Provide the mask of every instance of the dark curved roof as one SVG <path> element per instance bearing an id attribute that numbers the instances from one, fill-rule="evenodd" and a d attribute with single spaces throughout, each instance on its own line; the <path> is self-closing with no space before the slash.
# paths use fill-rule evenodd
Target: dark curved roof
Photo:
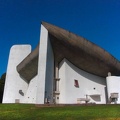
<path id="1" fill-rule="evenodd" d="M 64 58 L 68 59 L 69 61 L 79 68 L 85 71 L 102 77 L 106 77 L 109 71 L 113 75 L 120 75 L 120 62 L 107 52 L 103 49 L 93 43 L 89 41 L 84 38 L 74 34 L 73 33 L 58 27 L 48 23 L 44 22 L 42 22 L 42 25 L 48 30 L 49 36 L 53 50 L 55 58 L 55 61 L 59 63 Z M 35 65 L 33 68 L 36 68 L 32 71 L 37 71 L 37 66 L 35 67 Z M 30 72 L 32 77 L 31 78 L 34 76 L 32 74 L 29 68 L 28 73 Z M 30 65 L 30 63 L 31 59 L 29 62 L 29 67 Z M 33 64 L 31 61 L 31 65 L 33 66 Z M 33 57 L 33 59 L 36 59 L 36 58 Z M 24 68 L 27 69 L 27 68 L 28 67 Z M 29 79 L 27 77 L 25 78 Z M 26 76 L 28 75 L 24 75 Z M 37 59 L 38 60 L 38 57 Z M 19 70 L 18 71 L 19 73 Z"/>
<path id="2" fill-rule="evenodd" d="M 25 80 L 29 81 L 34 77 L 37 75 L 38 63 L 38 59 L 39 55 L 38 57 L 39 51 L 39 45 L 35 48 L 36 49 L 32 51 L 21 63 L 17 66 L 17 70 L 22 78 Z"/>

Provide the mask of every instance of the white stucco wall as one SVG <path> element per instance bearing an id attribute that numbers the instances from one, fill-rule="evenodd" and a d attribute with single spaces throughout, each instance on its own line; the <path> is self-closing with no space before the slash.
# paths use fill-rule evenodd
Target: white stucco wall
<path id="1" fill-rule="evenodd" d="M 119 103 L 120 105 L 120 77 L 116 76 L 109 76 L 106 78 L 107 84 L 107 86 L 108 98 L 109 99 L 111 95 L 111 93 L 118 93 L 119 95 L 119 97 L 117 103 Z"/>
<path id="2" fill-rule="evenodd" d="M 38 69 L 38 74 L 37 87 L 38 85 L 37 89 L 36 100 L 36 104 L 44 104 L 45 98 L 45 90 L 46 90 L 48 95 L 51 94 L 52 87 L 52 83 L 49 82 L 52 82 L 53 72 L 53 55 L 50 43 L 49 42 L 49 38 L 47 29 L 42 25 L 41 26 L 40 42 L 39 53 Z M 48 84 L 50 85 L 47 85 Z"/>
<path id="3" fill-rule="evenodd" d="M 54 57 L 53 52 L 49 38 L 48 40 L 47 55 L 46 71 L 45 88 L 45 98 L 47 98 L 47 99 L 51 104 L 53 101 L 53 87 L 54 73 Z"/>
<path id="4" fill-rule="evenodd" d="M 77 98 L 86 98 L 86 95 L 88 95 L 88 97 L 92 103 L 102 104 L 106 103 L 105 91 L 106 83 L 106 79 L 98 76 L 93 75 L 82 70 L 78 68 L 68 61 L 69 60 L 64 59 L 60 64 L 59 69 L 59 79 L 60 77 L 59 86 L 60 93 L 59 98 L 59 103 L 63 103 L 70 104 L 77 103 Z M 74 84 L 74 80 L 78 80 L 79 86 L 80 87 L 75 87 Z"/>
<path id="5" fill-rule="evenodd" d="M 27 82 L 22 79 L 19 75 L 19 74 L 16 69 L 16 67 L 31 51 L 31 46 L 29 45 L 16 45 L 12 46 L 12 47 L 10 51 L 8 63 L 6 78 L 4 90 L 3 99 L 3 103 L 15 103 L 15 99 L 19 99 L 21 103 L 22 102 L 23 102 L 24 95 L 25 95 L 27 90 L 28 84 Z M 20 95 L 19 90 L 23 90 L 22 91 L 23 94 L 21 94 Z"/>
<path id="6" fill-rule="evenodd" d="M 49 98 L 50 102 L 52 102 L 53 98 L 53 88 L 54 70 L 54 57 L 51 45 L 49 38 L 47 29 L 42 25 L 41 26 L 40 43 L 39 50 L 38 69 L 38 75 L 35 76 L 29 83 L 22 79 L 16 69 L 16 67 L 27 55 L 31 53 L 31 46 L 29 45 L 15 45 L 11 48 L 9 58 L 7 71 L 5 87 L 3 99 L 3 103 L 15 103 L 16 98 L 21 103 L 29 103 L 44 104 L 45 97 Z"/>
<path id="7" fill-rule="evenodd" d="M 24 103 L 30 103 L 35 104 L 36 103 L 36 99 L 37 85 L 37 81 L 38 75 L 36 75 L 29 83 L 25 96 L 23 100 Z"/>

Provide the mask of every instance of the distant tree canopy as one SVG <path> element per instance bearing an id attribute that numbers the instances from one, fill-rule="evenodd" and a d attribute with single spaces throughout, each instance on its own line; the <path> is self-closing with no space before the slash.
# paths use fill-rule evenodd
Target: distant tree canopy
<path id="1" fill-rule="evenodd" d="M 2 103 L 3 94 L 5 81 L 6 75 L 6 73 L 5 73 L 1 76 L 0 81 L 0 103 Z"/>

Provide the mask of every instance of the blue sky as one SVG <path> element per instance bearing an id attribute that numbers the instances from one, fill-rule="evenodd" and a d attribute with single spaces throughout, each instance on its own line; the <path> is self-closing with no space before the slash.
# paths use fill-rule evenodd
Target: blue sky
<path id="1" fill-rule="evenodd" d="M 34 50 L 39 41 L 40 33 L 40 25 L 41 21 L 45 21 L 53 24 L 70 31 L 79 35 L 98 45 L 110 53 L 119 60 L 120 60 L 120 52 L 119 54 L 120 48 L 120 0 L 0 0 L 0 55 L 0 76 L 6 71 L 9 53 L 9 51 L 12 45 L 17 44 L 31 44 Z"/>

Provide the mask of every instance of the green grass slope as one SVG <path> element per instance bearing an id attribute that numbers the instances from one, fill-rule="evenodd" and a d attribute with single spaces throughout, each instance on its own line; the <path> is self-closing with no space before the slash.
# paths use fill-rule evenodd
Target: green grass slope
<path id="1" fill-rule="evenodd" d="M 103 105 L 79 106 L 72 106 L 52 107 L 36 107 L 35 105 L 27 104 L 0 104 L 0 120 L 120 120 L 120 105 Z"/>

